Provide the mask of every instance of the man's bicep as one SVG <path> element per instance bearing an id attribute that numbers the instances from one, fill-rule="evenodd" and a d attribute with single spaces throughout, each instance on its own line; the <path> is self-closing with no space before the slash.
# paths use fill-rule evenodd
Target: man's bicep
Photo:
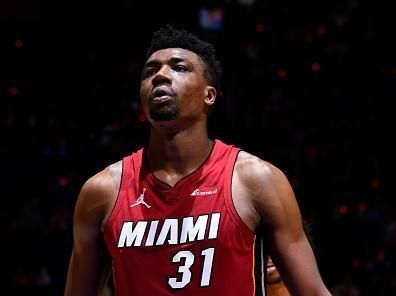
<path id="1" fill-rule="evenodd" d="M 270 173 L 265 176 L 265 189 L 259 199 L 261 203 L 260 208 L 264 226 L 271 254 L 276 261 L 286 257 L 291 254 L 298 254 L 300 245 L 303 245 L 307 242 L 303 230 L 301 214 L 295 195 L 291 186 L 285 175 L 278 168 L 271 167 Z"/>
<path id="2" fill-rule="evenodd" d="M 285 175 L 278 168 L 271 168 L 271 175 L 266 177 L 266 188 L 263 192 L 261 208 L 263 220 L 266 227 L 267 236 L 270 250 L 270 254 L 276 266 L 278 267 L 282 277 L 292 293 L 296 295 L 329 295 L 323 284 L 312 249 L 304 232 L 300 210 L 292 188 Z"/>
<path id="3" fill-rule="evenodd" d="M 74 247 L 78 252 L 82 252 L 95 246 L 99 242 L 101 237 L 100 226 L 102 215 L 100 209 L 97 205 L 97 200 L 99 200 L 98 195 L 102 194 L 95 183 L 89 180 L 84 185 L 78 197 L 73 216 L 73 229 Z"/>
<path id="4" fill-rule="evenodd" d="M 256 208 L 257 208 L 269 235 L 273 238 L 286 239 L 291 241 L 301 239 L 303 234 L 302 221 L 299 207 L 292 188 L 285 175 L 278 168 L 268 165 L 267 163 L 268 169 L 263 175 L 261 179 L 261 184 L 262 188 L 256 198 Z"/>
<path id="5" fill-rule="evenodd" d="M 100 231 L 100 226 L 102 215 L 96 201 L 101 199 L 95 195 L 101 194 L 92 182 L 88 182 L 83 187 L 77 200 L 73 220 L 73 233 L 74 245 L 70 261 L 65 295 L 97 295 L 98 290 L 101 286 L 106 268 L 106 263 L 109 261 L 107 257 L 102 234 Z"/>

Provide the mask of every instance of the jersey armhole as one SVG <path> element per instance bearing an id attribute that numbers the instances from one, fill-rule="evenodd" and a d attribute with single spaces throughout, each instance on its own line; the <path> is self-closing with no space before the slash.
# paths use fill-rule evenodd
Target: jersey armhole
<path id="1" fill-rule="evenodd" d="M 111 227 L 119 212 L 121 208 L 121 204 L 122 204 L 120 196 L 121 196 L 121 192 L 124 190 L 125 178 L 126 166 L 129 161 L 130 163 L 130 157 L 124 157 L 122 161 L 122 165 L 121 178 L 118 193 L 112 209 L 107 221 L 106 221 L 103 232 L 104 234 L 108 231 L 106 230 Z"/>
<path id="2" fill-rule="evenodd" d="M 244 232 L 250 236 L 255 237 L 255 233 L 250 229 L 238 214 L 233 201 L 232 190 L 232 181 L 234 173 L 234 170 L 239 153 L 242 149 L 233 148 L 229 156 L 227 161 L 225 179 L 226 177 L 225 184 L 225 201 L 226 207 L 232 219 L 241 229 Z"/>

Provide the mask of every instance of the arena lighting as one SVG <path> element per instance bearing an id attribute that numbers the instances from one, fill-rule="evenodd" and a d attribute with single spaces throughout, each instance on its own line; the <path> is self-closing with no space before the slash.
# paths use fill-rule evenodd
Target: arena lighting
<path id="1" fill-rule="evenodd" d="M 385 259 L 385 255 L 384 251 L 380 250 L 382 251 L 379 251 L 376 255 L 377 260 L 382 261 Z"/>
<path id="2" fill-rule="evenodd" d="M 344 17 L 340 16 L 336 16 L 334 19 L 335 24 L 337 27 L 341 27 L 345 26 L 347 19 Z"/>
<path id="3" fill-rule="evenodd" d="M 19 89 L 16 87 L 10 87 L 9 89 L 9 93 L 13 96 L 17 96 L 19 93 Z"/>
<path id="4" fill-rule="evenodd" d="M 285 79 L 287 76 L 287 72 L 283 69 L 279 69 L 277 72 L 278 77 L 282 79 Z"/>
<path id="5" fill-rule="evenodd" d="M 323 26 L 319 26 L 316 31 L 318 32 L 316 33 L 320 36 L 321 36 L 325 35 L 327 31 L 325 27 Z"/>
<path id="6" fill-rule="evenodd" d="M 307 32 L 304 37 L 305 42 L 311 44 L 313 40 L 313 37 L 311 33 L 309 32 Z"/>
<path id="7" fill-rule="evenodd" d="M 368 205 L 365 203 L 359 203 L 358 208 L 359 212 L 364 212 L 368 210 Z"/>
<path id="8" fill-rule="evenodd" d="M 263 23 L 260 23 L 256 24 L 256 32 L 260 33 L 264 32 L 265 28 L 265 25 Z"/>
<path id="9" fill-rule="evenodd" d="M 312 71 L 314 72 L 318 72 L 320 69 L 320 64 L 316 62 L 312 64 Z"/>
<path id="10" fill-rule="evenodd" d="M 348 213 L 349 210 L 347 206 L 343 205 L 341 206 L 340 206 L 338 210 L 340 214 L 344 215 Z"/>
<path id="11" fill-rule="evenodd" d="M 15 47 L 19 49 L 23 47 L 24 45 L 24 41 L 20 39 L 17 39 L 15 42 Z"/>
<path id="12" fill-rule="evenodd" d="M 373 189 L 378 189 L 380 186 L 381 185 L 379 180 L 377 179 L 372 179 L 370 182 L 370 187 Z"/>
<path id="13" fill-rule="evenodd" d="M 203 7 L 199 9 L 198 13 L 198 17 L 199 25 L 200 25 L 202 29 L 209 31 L 218 31 L 222 29 L 223 29 L 224 23 L 224 12 L 222 8 L 207 8 Z"/>
<path id="14" fill-rule="evenodd" d="M 69 181 L 67 178 L 61 178 L 59 181 L 59 185 L 61 185 L 63 187 L 67 186 L 70 182 Z"/>

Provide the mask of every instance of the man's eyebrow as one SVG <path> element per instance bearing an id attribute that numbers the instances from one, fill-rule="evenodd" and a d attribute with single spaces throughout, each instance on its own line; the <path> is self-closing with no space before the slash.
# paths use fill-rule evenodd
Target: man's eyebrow
<path id="1" fill-rule="evenodd" d="M 171 62 L 177 63 L 180 62 L 188 62 L 189 64 L 189 60 L 185 58 L 176 56 L 170 58 Z"/>
<path id="2" fill-rule="evenodd" d="M 176 56 L 174 56 L 167 60 L 167 62 L 174 63 L 185 62 L 189 63 L 191 62 L 187 59 L 182 57 Z M 162 63 L 161 62 L 161 61 L 157 59 L 154 59 L 149 61 L 143 66 L 145 67 L 154 66 Z"/>

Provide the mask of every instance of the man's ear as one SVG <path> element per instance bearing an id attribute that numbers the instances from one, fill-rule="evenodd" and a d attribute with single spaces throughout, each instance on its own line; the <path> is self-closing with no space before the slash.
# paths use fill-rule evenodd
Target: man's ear
<path id="1" fill-rule="evenodd" d="M 210 86 L 207 86 L 206 91 L 205 99 L 205 103 L 209 106 L 211 106 L 215 103 L 217 95 L 217 91 L 214 87 Z"/>

